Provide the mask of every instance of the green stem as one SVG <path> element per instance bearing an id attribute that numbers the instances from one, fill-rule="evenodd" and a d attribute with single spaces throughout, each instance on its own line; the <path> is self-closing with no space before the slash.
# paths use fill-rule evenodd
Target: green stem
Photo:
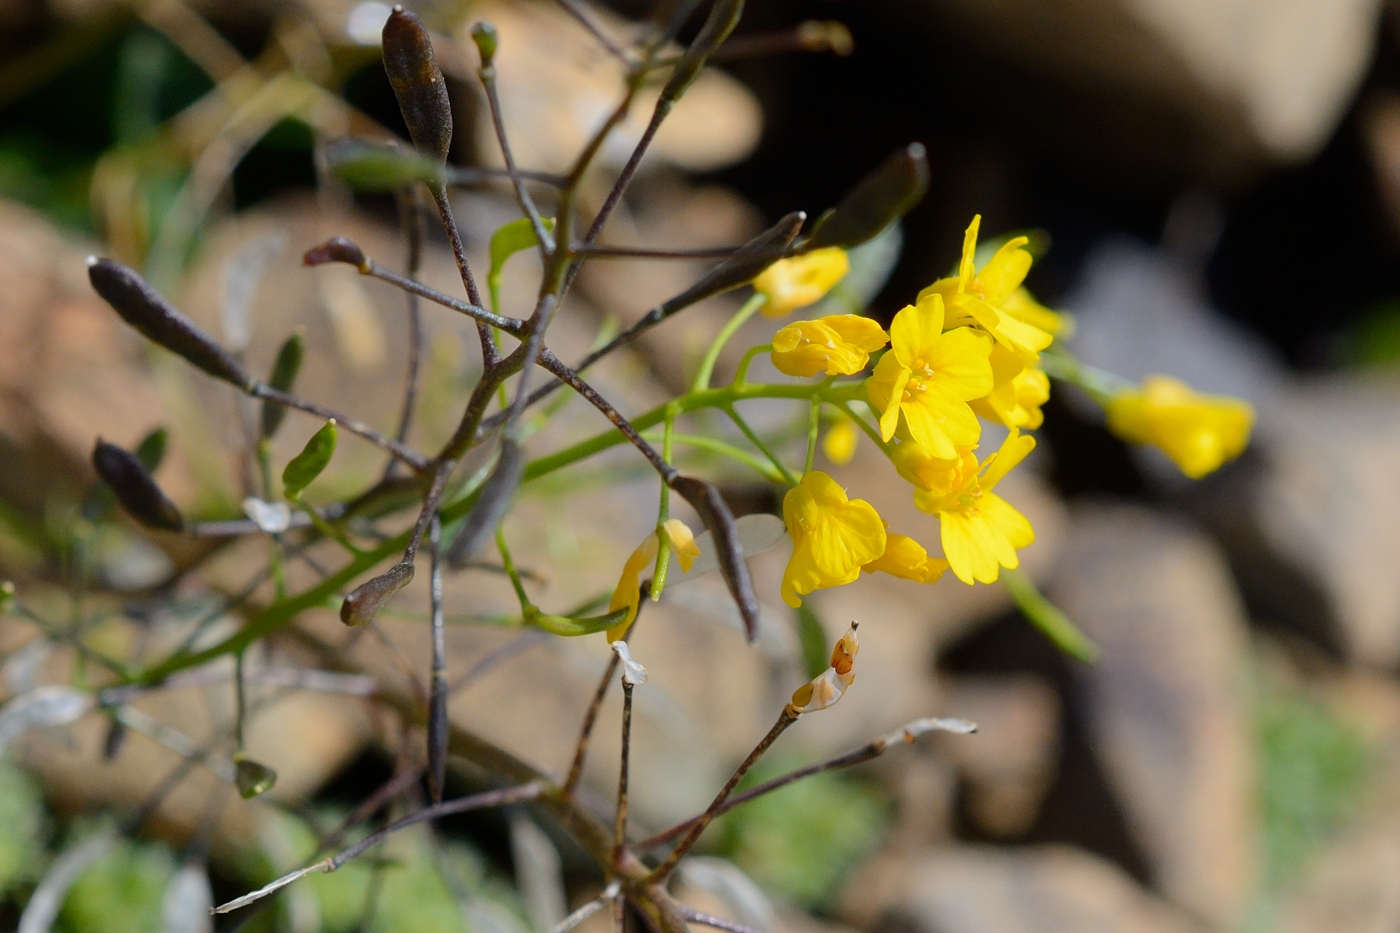
<path id="1" fill-rule="evenodd" d="M 814 466 L 820 423 L 820 417 L 822 406 L 820 399 L 814 397 L 810 405 L 806 454 L 804 464 L 804 475 L 811 472 Z"/>
<path id="2" fill-rule="evenodd" d="M 1027 574 L 1021 570 L 1001 569 L 1001 580 L 1022 613 L 1032 625 L 1048 637 L 1060 650 L 1077 659 L 1089 663 L 1096 661 L 1100 654 L 1100 649 L 1058 608 L 1041 593 Z"/>
<path id="3" fill-rule="evenodd" d="M 534 608 L 524 588 L 522 580 L 514 562 L 504 534 L 503 523 L 497 525 L 495 537 L 498 549 L 502 559 L 503 567 L 515 591 L 521 606 L 522 613 L 528 616 L 530 610 Z"/>
<path id="4" fill-rule="evenodd" d="M 1113 396 L 1134 386 L 1131 382 L 1115 374 L 1087 365 L 1068 353 L 1061 350 L 1042 352 L 1040 361 L 1042 369 L 1051 377 L 1075 385 L 1091 396 L 1101 406 L 1106 407 Z"/>
<path id="5" fill-rule="evenodd" d="M 773 351 L 770 343 L 750 348 L 742 357 L 733 380 L 733 384 L 741 387 L 747 384 L 747 376 L 752 362 L 758 355 Z"/>
<path id="6" fill-rule="evenodd" d="M 761 293 L 755 293 L 734 315 L 719 332 L 707 350 L 692 384 L 692 392 L 702 391 L 709 388 L 711 377 L 719 356 L 726 344 L 744 323 L 766 303 L 766 297 Z"/>
<path id="7" fill-rule="evenodd" d="M 666 582 L 671 548 L 671 543 L 663 524 L 669 517 L 669 486 L 664 480 L 661 485 L 656 532 L 658 539 L 658 549 L 653 574 L 653 580 L 650 590 L 650 597 L 653 602 L 658 602 Z M 668 464 L 672 464 L 673 454 L 674 426 L 676 414 L 674 410 L 668 407 L 664 423 L 662 450 L 662 458 Z"/>
<path id="8" fill-rule="evenodd" d="M 737 412 L 731 405 L 724 409 L 726 413 L 735 423 L 745 435 L 775 467 L 783 476 L 785 482 L 791 486 L 796 486 L 798 481 L 779 458 L 768 448 L 757 434 Z"/>
<path id="9" fill-rule="evenodd" d="M 877 429 L 872 426 L 862 417 L 855 412 L 849 401 L 838 401 L 832 403 L 855 422 L 868 437 L 888 456 L 893 448 L 883 438 Z"/>
<path id="10" fill-rule="evenodd" d="M 787 483 L 786 477 L 767 460 L 752 454 L 727 442 L 701 435 L 676 434 L 673 439 L 679 443 L 726 457 L 752 469 L 766 479 L 775 483 Z"/>

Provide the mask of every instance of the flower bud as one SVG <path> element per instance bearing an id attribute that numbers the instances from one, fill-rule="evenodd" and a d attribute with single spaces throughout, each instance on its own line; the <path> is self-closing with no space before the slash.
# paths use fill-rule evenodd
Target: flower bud
<path id="1" fill-rule="evenodd" d="M 235 783 L 241 796 L 247 800 L 267 792 L 275 785 L 277 778 L 276 770 L 246 757 L 241 751 L 234 755 L 235 773 Z"/>
<path id="2" fill-rule="evenodd" d="M 340 618 L 347 626 L 358 626 L 373 621 L 377 613 L 394 594 L 413 580 L 415 571 L 412 563 L 400 562 L 381 575 L 373 578 L 354 590 L 345 598 L 340 611 Z"/>

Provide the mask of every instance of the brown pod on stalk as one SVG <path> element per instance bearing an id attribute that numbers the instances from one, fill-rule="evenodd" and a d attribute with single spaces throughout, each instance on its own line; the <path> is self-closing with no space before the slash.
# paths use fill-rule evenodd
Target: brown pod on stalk
<path id="1" fill-rule="evenodd" d="M 360 626 L 372 621 L 385 603 L 397 592 L 413 580 L 415 571 L 412 563 L 400 562 L 381 575 L 375 577 L 358 587 L 345 598 L 340 611 L 340 618 L 347 626 Z"/>
<path id="2" fill-rule="evenodd" d="M 371 268 L 369 260 L 358 245 L 346 237 L 336 236 L 306 251 L 303 257 L 303 264 L 307 266 L 316 266 L 335 262 L 344 263 L 354 266 L 362 273 L 368 272 Z"/>
<path id="3" fill-rule="evenodd" d="M 256 384 L 239 362 L 213 338 L 171 305 L 134 270 L 113 260 L 89 256 L 88 261 L 90 282 L 99 295 L 129 324 L 153 342 L 175 353 L 212 376 L 231 383 L 248 392 Z"/>
<path id="4" fill-rule="evenodd" d="M 892 155 L 848 192 L 837 205 L 818 218 L 811 235 L 801 246 L 801 252 L 830 246 L 849 248 L 872 239 L 915 206 L 922 198 L 928 187 L 930 172 L 925 147 L 919 143 L 912 143 Z"/>
<path id="5" fill-rule="evenodd" d="M 656 313 L 658 320 L 708 297 L 749 283 L 774 262 L 784 257 L 802 227 L 806 217 L 805 212 L 797 211 L 784 216 L 774 225 L 743 245 L 683 292 L 664 302 Z"/>
<path id="6" fill-rule="evenodd" d="M 733 515 L 718 489 L 712 484 L 694 477 L 676 476 L 670 483 L 671 488 L 683 497 L 699 514 L 707 529 L 711 531 L 720 569 L 743 620 L 748 641 L 752 643 L 756 638 L 759 621 L 759 609 L 750 573 L 745 561 L 742 547 Z"/>
<path id="7" fill-rule="evenodd" d="M 383 64 L 413 142 L 420 151 L 443 162 L 448 155 L 453 131 L 451 108 L 443 74 L 437 64 L 428 32 L 416 15 L 396 6 L 385 24 L 382 35 Z"/>
<path id="8" fill-rule="evenodd" d="M 92 461 L 97 474 L 111 490 L 122 507 L 132 518 L 144 525 L 157 530 L 180 531 L 184 529 L 184 520 L 178 508 L 165 496 L 138 457 L 122 448 L 99 439 L 92 454 Z"/>

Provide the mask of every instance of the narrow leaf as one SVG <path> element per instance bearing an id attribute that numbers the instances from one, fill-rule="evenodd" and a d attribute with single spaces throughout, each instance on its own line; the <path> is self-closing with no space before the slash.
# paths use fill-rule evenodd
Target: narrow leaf
<path id="1" fill-rule="evenodd" d="M 229 382 L 246 391 L 250 390 L 254 383 L 241 364 L 212 337 L 170 304 L 132 269 L 112 260 L 89 256 L 88 261 L 90 282 L 99 295 L 130 325 L 153 342 L 164 347 L 214 377 Z"/>
<path id="2" fill-rule="evenodd" d="M 742 545 L 733 515 L 717 488 L 712 484 L 694 477 L 678 476 L 671 481 L 671 487 L 695 509 L 712 535 L 720 569 L 741 616 L 748 641 L 752 642 L 756 639 L 759 620 L 758 604 L 749 570 L 745 562 Z"/>
<path id="3" fill-rule="evenodd" d="M 268 385 L 284 393 L 290 392 L 299 373 L 304 357 L 304 338 L 300 330 L 288 337 L 279 349 L 268 380 Z M 273 437 L 282 423 L 286 410 L 284 406 L 270 400 L 264 400 L 261 409 L 261 432 L 264 439 Z"/>
<path id="4" fill-rule="evenodd" d="M 80 718 L 95 707 L 96 702 L 92 694 L 64 685 L 50 685 L 39 687 L 12 699 L 0 707 L 0 755 L 4 752 L 7 746 L 26 732 L 36 729 L 69 724 Z"/>
<path id="5" fill-rule="evenodd" d="M 347 139 L 328 146 L 324 152 L 328 167 L 343 182 L 354 190 L 366 192 L 391 192 L 419 182 L 435 185 L 446 183 L 446 172 L 442 163 L 401 145 L 376 143 L 360 140 Z"/>
<path id="6" fill-rule="evenodd" d="M 499 293 L 502 270 L 507 260 L 515 253 L 538 246 L 539 242 L 529 218 L 519 218 L 500 227 L 493 235 L 490 242 L 490 267 L 487 280 L 493 311 L 500 313 L 500 300 Z M 552 234 L 554 229 L 554 218 L 541 218 L 545 230 Z"/>
<path id="7" fill-rule="evenodd" d="M 929 182 L 929 169 L 926 151 L 922 144 L 914 143 L 895 153 L 876 169 L 865 177 L 832 209 L 819 218 L 811 235 L 801 246 L 802 251 L 828 247 L 850 248 L 874 238 L 893 222 L 901 217 L 922 199 Z"/>
<path id="8" fill-rule="evenodd" d="M 306 488 L 321 474 L 332 458 L 336 447 L 337 432 L 335 419 L 331 419 L 309 439 L 302 451 L 287 464 L 282 475 L 284 492 L 288 499 L 298 499 Z"/>
<path id="9" fill-rule="evenodd" d="M 394 594 L 412 581 L 415 573 L 413 564 L 400 562 L 385 573 L 373 578 L 354 590 L 344 600 L 340 612 L 342 622 L 350 626 L 359 626 L 372 621 L 380 609 Z"/>
<path id="10" fill-rule="evenodd" d="M 416 147 L 439 162 L 444 162 L 449 152 L 453 131 L 453 123 L 449 97 L 427 30 L 416 15 L 396 6 L 385 24 L 382 35 L 384 68 L 395 94 L 405 123 Z"/>
<path id="11" fill-rule="evenodd" d="M 483 484 L 476 503 L 463 521 L 461 528 L 446 555 L 447 567 L 458 571 L 466 565 L 494 534 L 496 527 L 508 511 L 523 474 L 524 462 L 519 443 L 507 437 L 501 440 L 500 454 L 491 474 Z"/>
<path id="12" fill-rule="evenodd" d="M 111 490 L 122 507 L 132 518 L 146 526 L 157 530 L 182 531 L 184 526 L 183 518 L 178 508 L 165 496 L 138 457 L 119 447 L 99 439 L 94 449 L 92 461 L 97 474 Z"/>

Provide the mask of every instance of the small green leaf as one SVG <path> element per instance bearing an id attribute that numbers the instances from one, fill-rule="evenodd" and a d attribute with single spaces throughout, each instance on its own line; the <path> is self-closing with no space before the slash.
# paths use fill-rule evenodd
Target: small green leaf
<path id="1" fill-rule="evenodd" d="M 246 757 L 240 752 L 234 755 L 235 771 L 235 782 L 242 798 L 249 799 L 260 795 L 271 789 L 277 781 L 277 773 L 269 767 Z"/>
<path id="2" fill-rule="evenodd" d="M 417 151 L 394 145 L 387 145 L 359 140 L 346 140 L 327 147 L 326 160 L 331 170 L 341 181 L 354 190 L 368 192 L 390 192 L 422 181 L 431 185 L 444 183 L 445 171 L 441 164 Z"/>
<path id="3" fill-rule="evenodd" d="M 606 630 L 618 624 L 626 617 L 628 609 L 624 607 L 606 614 L 597 616 L 576 618 L 551 615 L 535 610 L 526 614 L 525 623 L 558 635 L 570 637 L 586 635 Z"/>
<path id="4" fill-rule="evenodd" d="M 155 473 L 163 459 L 167 447 L 168 433 L 164 427 L 157 427 L 141 440 L 135 452 L 136 456 L 150 473 Z"/>
<path id="5" fill-rule="evenodd" d="M 331 419 L 311 437 L 301 452 L 289 462 L 283 472 L 282 479 L 285 495 L 290 499 L 298 499 L 302 493 L 321 473 L 329 463 L 334 453 L 337 440 L 336 420 Z"/>
<path id="6" fill-rule="evenodd" d="M 494 312 L 500 313 L 499 289 L 502 270 L 507 260 L 515 253 L 538 246 L 539 242 L 529 218 L 521 218 L 504 225 L 493 234 L 490 244 L 490 269 L 488 275 L 488 287 Z M 541 218 L 546 231 L 553 234 L 555 222 L 553 218 Z"/>
<path id="7" fill-rule="evenodd" d="M 268 384 L 279 391 L 286 393 L 290 391 L 299 373 L 304 356 L 304 340 L 302 332 L 299 328 L 284 342 L 279 350 L 269 377 Z M 270 400 L 264 400 L 261 412 L 262 437 L 271 438 L 279 428 L 285 414 L 284 406 Z"/>

